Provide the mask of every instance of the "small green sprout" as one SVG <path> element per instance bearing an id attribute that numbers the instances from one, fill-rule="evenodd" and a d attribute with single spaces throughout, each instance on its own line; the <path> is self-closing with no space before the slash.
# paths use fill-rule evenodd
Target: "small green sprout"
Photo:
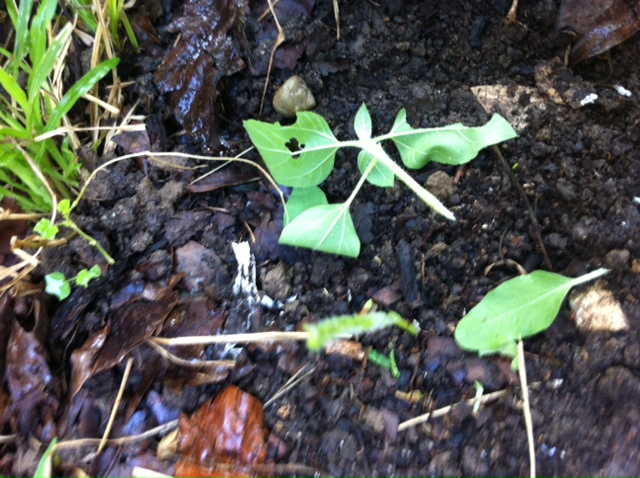
<path id="1" fill-rule="evenodd" d="M 565 297 L 571 288 L 597 278 L 610 272 L 602 268 L 574 279 L 557 274 L 544 271 L 538 271 L 508 280 L 489 292 L 459 323 L 454 333 L 457 344 L 463 349 L 476 352 L 480 355 L 499 354 L 509 357 L 517 357 L 517 342 L 546 330 L 554 321 Z M 512 362 L 512 367 L 517 370 L 518 363 L 517 358 Z"/>
<path id="2" fill-rule="evenodd" d="M 441 128 L 414 129 L 406 122 L 406 110 L 400 110 L 389 133 L 373 138 L 371 117 L 364 103 L 356 114 L 354 125 L 358 140 L 340 141 L 335 138 L 324 118 L 313 112 L 299 112 L 296 123 L 290 126 L 247 120 L 244 125 L 253 143 L 259 151 L 275 181 L 284 186 L 294 188 L 287 204 L 283 230 L 279 243 L 352 257 L 359 255 L 361 245 L 349 210 L 358 192 L 366 181 L 376 186 L 387 188 L 393 187 L 396 177 L 412 190 L 416 195 L 438 213 L 453 221 L 455 216 L 433 195 L 418 183 L 384 151 L 381 144 L 384 140 L 393 142 L 405 166 L 411 169 L 421 169 L 430 161 L 453 165 L 465 164 L 475 158 L 481 149 L 516 137 L 517 133 L 504 118 L 496 114 L 484 126 L 472 128 L 457 124 Z M 336 152 L 343 147 L 359 148 L 358 166 L 362 176 L 348 198 L 342 203 L 329 204 L 324 192 L 318 187 L 333 170 Z"/>
<path id="3" fill-rule="evenodd" d="M 376 311 L 361 315 L 343 315 L 325 319 L 313 324 L 303 324 L 303 330 L 308 333 L 307 342 L 307 347 L 310 351 L 318 352 L 329 343 L 343 337 L 367 332 L 371 332 L 395 325 L 414 336 L 418 335 L 418 329 L 416 325 L 411 323 L 404 319 L 397 312 L 382 312 Z"/>
<path id="4" fill-rule="evenodd" d="M 395 352 L 392 348 L 388 357 L 385 355 L 375 350 L 370 350 L 368 357 L 369 361 L 375 365 L 381 368 L 389 370 L 391 374 L 394 378 L 399 378 L 401 374 L 396 362 L 395 357 Z"/>
<path id="5" fill-rule="evenodd" d="M 71 293 L 71 283 L 74 282 L 76 286 L 88 287 L 90 281 L 101 276 L 101 270 L 98 265 L 94 265 L 92 268 L 80 270 L 77 276 L 68 280 L 62 272 L 56 272 L 45 275 L 45 292 L 56 297 L 61 301 L 67 298 Z"/>

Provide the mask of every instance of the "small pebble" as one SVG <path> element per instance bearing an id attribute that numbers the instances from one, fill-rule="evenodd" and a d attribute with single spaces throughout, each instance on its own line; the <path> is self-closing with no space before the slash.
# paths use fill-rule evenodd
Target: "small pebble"
<path id="1" fill-rule="evenodd" d="M 439 199 L 443 201 L 447 199 L 456 192 L 456 187 L 453 178 L 443 171 L 437 171 L 427 178 L 426 189 L 428 190 Z"/>
<path id="2" fill-rule="evenodd" d="M 614 249 L 607 253 L 604 259 L 604 263 L 606 267 L 618 271 L 623 271 L 628 268 L 631 255 L 629 250 L 623 249 Z"/>
<path id="3" fill-rule="evenodd" d="M 304 81 L 299 76 L 292 76 L 279 88 L 274 97 L 273 102 L 274 109 L 281 115 L 285 117 L 295 117 L 297 112 L 302 111 L 308 111 L 316 108 L 316 101 L 311 91 Z"/>

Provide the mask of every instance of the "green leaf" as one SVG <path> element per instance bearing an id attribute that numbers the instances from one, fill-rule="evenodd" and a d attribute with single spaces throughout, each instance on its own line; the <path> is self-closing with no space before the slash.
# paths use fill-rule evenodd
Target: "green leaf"
<path id="1" fill-rule="evenodd" d="M 359 139 L 364 140 L 371 138 L 372 130 L 372 122 L 371 117 L 365 104 L 363 103 L 359 109 L 356 115 L 354 123 L 354 128 L 357 135 Z"/>
<path id="2" fill-rule="evenodd" d="M 368 182 L 376 186 L 388 188 L 394 186 L 395 174 L 385 165 L 376 159 L 373 154 L 365 150 L 361 150 L 358 156 L 358 167 L 361 173 L 364 174 L 372 160 L 377 162 L 374 167 L 366 178 Z"/>
<path id="3" fill-rule="evenodd" d="M 67 23 L 56 36 L 39 63 L 34 64 L 32 73 L 29 75 L 27 93 L 30 102 L 39 101 L 39 92 L 46 84 L 47 80 L 60 56 L 61 52 L 73 30 L 73 24 Z"/>
<path id="4" fill-rule="evenodd" d="M 517 133 L 506 120 L 496 113 L 488 123 L 480 127 L 471 128 L 460 124 L 455 124 L 447 127 L 428 129 L 414 129 L 406 121 L 406 112 L 403 108 L 399 113 L 389 134 L 384 136 L 385 139 L 391 139 L 399 150 L 402 160 L 406 166 L 412 169 L 419 169 L 423 167 L 430 161 L 434 161 L 446 164 L 458 165 L 466 163 L 475 158 L 481 149 L 516 137 Z"/>
<path id="5" fill-rule="evenodd" d="M 51 442 L 45 451 L 39 462 L 34 474 L 34 478 L 48 478 L 52 476 L 52 455 L 54 448 L 58 441 L 58 439 L 56 436 Z"/>
<path id="6" fill-rule="evenodd" d="M 303 324 L 301 328 L 308 333 L 307 344 L 307 348 L 311 351 L 317 352 L 329 343 L 342 337 L 374 331 L 395 325 L 414 336 L 418 334 L 417 327 L 401 317 L 397 312 L 372 312 L 365 315 L 346 315 L 338 316 L 326 319 L 314 324 Z"/>
<path id="7" fill-rule="evenodd" d="M 64 199 L 60 201 L 59 201 L 57 207 L 58 211 L 63 217 L 68 218 L 69 214 L 70 214 L 71 204 L 69 199 Z"/>
<path id="8" fill-rule="evenodd" d="M 459 346 L 466 350 L 475 351 L 482 355 L 499 353 L 506 356 L 515 357 L 517 353 L 517 341 L 534 335 L 547 329 L 555 319 L 566 295 L 572 287 L 594 279 L 610 271 L 603 269 L 599 269 L 591 273 L 574 279 L 557 274 L 544 271 L 538 271 L 506 281 L 493 290 L 462 319 L 455 331 L 455 338 Z"/>
<path id="9" fill-rule="evenodd" d="M 48 132 L 58 127 L 63 117 L 76 103 L 82 96 L 90 91 L 95 85 L 99 81 L 118 65 L 120 60 L 119 58 L 112 58 L 99 64 L 84 76 L 75 84 L 71 87 L 56 106 L 48 122 L 44 132 Z"/>
<path id="10" fill-rule="evenodd" d="M 284 223 L 285 227 L 294 219 L 306 210 L 319 205 L 326 205 L 328 202 L 325 193 L 317 186 L 306 188 L 294 188 L 287 203 L 286 212 Z"/>
<path id="11" fill-rule="evenodd" d="M 61 301 L 67 298 L 71 293 L 71 287 L 65 276 L 62 272 L 56 272 L 45 275 L 45 292 L 51 295 L 55 296 Z"/>
<path id="12" fill-rule="evenodd" d="M 30 108 L 27 97 L 24 91 L 19 85 L 15 78 L 8 74 L 4 69 L 0 69 L 0 84 L 13 99 L 15 99 L 18 104 L 26 114 Z"/>
<path id="13" fill-rule="evenodd" d="M 290 126 L 282 126 L 278 123 L 271 124 L 254 120 L 248 120 L 244 122 L 244 126 L 274 178 L 281 185 L 292 187 L 306 187 L 317 186 L 327 178 L 333 168 L 336 152 L 339 144 L 330 129 L 326 121 L 320 115 L 310 112 L 299 112 L 295 123 Z"/>
<path id="14" fill-rule="evenodd" d="M 360 242 L 352 219 L 348 209 L 344 204 L 330 204 L 312 207 L 301 213 L 283 229 L 279 243 L 307 248 L 323 252 L 337 254 L 355 258 L 359 255 L 360 247 Z"/>
<path id="15" fill-rule="evenodd" d="M 38 222 L 34 227 L 34 232 L 39 235 L 43 238 L 49 240 L 53 240 L 57 235 L 59 231 L 59 227 L 56 225 L 51 223 L 50 219 L 46 218 L 41 218 Z"/>
<path id="16" fill-rule="evenodd" d="M 94 265 L 90 270 L 84 269 L 79 272 L 75 280 L 76 285 L 81 286 L 87 288 L 91 280 L 100 277 L 101 273 L 101 269 L 98 265 Z"/>

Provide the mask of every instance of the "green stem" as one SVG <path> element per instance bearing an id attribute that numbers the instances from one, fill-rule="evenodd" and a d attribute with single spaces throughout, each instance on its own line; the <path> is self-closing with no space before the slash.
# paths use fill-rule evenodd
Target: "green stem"
<path id="1" fill-rule="evenodd" d="M 107 252 L 101 245 L 97 240 L 90 236 L 79 228 L 71 219 L 67 218 L 66 219 L 63 224 L 63 225 L 71 229 L 86 240 L 89 244 L 97 249 L 103 256 L 111 266 L 115 261 Z"/>
<path id="2" fill-rule="evenodd" d="M 365 141 L 349 142 L 350 143 L 357 143 L 357 146 L 365 150 L 391 170 L 400 180 L 428 205 L 438 213 L 450 220 L 455 222 L 455 217 L 452 212 L 443 205 L 437 198 L 418 183 L 402 168 L 388 156 L 380 144 L 372 140 Z M 373 160 L 370 164 L 376 164 Z"/>

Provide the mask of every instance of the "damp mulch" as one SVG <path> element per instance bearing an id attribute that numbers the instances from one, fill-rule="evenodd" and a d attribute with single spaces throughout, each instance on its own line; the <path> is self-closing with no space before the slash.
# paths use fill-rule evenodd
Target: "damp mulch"
<path id="1" fill-rule="evenodd" d="M 435 215 L 401 184 L 387 190 L 365 185 L 352 210 L 363 245 L 359 258 L 351 259 L 278 245 L 283 209 L 273 188 L 252 165 L 231 163 L 194 184 L 194 180 L 222 164 L 174 157 L 161 162 L 144 158 L 116 163 L 94 181 L 74 220 L 108 249 L 117 262 L 108 268 L 96 251 L 79 239 L 46 254 L 33 280 L 55 269 L 72 276 L 85 265 L 103 265 L 105 275 L 60 304 L 42 295 L 0 302 L 5 386 L 2 393 L 3 434 L 18 434 L 1 448 L 2 475 L 31 475 L 42 450 L 33 443 L 102 436 L 128 362 L 131 367 L 111 437 L 131 436 L 181 417 L 181 423 L 221 393 L 238 399 L 226 414 L 238 415 L 248 401 L 260 409 L 258 430 L 261 461 L 231 469 L 231 475 L 436 476 L 528 476 L 529 460 L 519 383 L 507 360 L 462 352 L 453 342 L 453 330 L 461 317 L 495 286 L 519 273 L 514 264 L 576 276 L 602 266 L 613 270 L 600 284 L 628 324 L 619 332 L 579 323 L 567 303 L 550 329 L 525 343 L 538 474 L 604 476 L 640 474 L 640 198 L 640 44 L 637 36 L 613 48 L 607 62 L 597 57 L 568 68 L 563 62 L 571 38 L 556 31 L 559 1 L 521 1 L 517 24 L 503 25 L 510 1 L 339 1 L 340 39 L 332 2 L 281 1 L 276 10 L 287 40 L 276 53 L 263 106 L 262 99 L 270 52 L 278 31 L 265 2 L 149 2 L 131 16 L 143 45 L 143 54 L 124 53 L 119 72 L 136 83 L 126 89 L 126 107 L 146 116 L 147 133 L 121 136 L 115 155 L 146 149 L 233 157 L 251 146 L 241 122 L 250 118 L 285 122 L 270 105 L 276 89 L 293 74 L 300 76 L 315 94 L 318 113 L 325 117 L 338 138 L 354 137 L 352 121 L 361 103 L 367 103 L 377 135 L 388 130 L 401 107 L 413 126 L 482 125 L 495 110 L 517 127 L 519 138 L 483 152 L 463 169 L 433 164 L 413 174 L 424 185 L 435 174 L 448 185 L 440 193 L 457 218 L 455 223 Z M 302 342 L 171 347 L 183 361 L 171 360 L 147 343 L 147 338 L 299 330 L 302 323 L 340 314 L 357 313 L 371 297 L 382 310 L 393 310 L 421 325 L 418 338 L 390 329 L 361 337 L 362 351 L 396 356 L 398 376 L 357 354 L 309 353 Z M 127 476 L 139 465 L 172 475 L 177 458 L 158 459 L 159 436 L 112 446 L 96 456 L 94 446 L 61 451 L 57 471 L 65 475 L 80 467 L 93 476 Z M 355 153 L 341 150 L 325 189 L 330 200 L 344 200 L 359 178 Z M 477 381 L 489 392 L 507 390 L 477 410 L 462 403 L 447 414 L 399 431 L 399 422 L 475 397 Z M 256 272 L 255 288 L 233 287 L 239 272 L 238 243 L 249 242 Z M 111 156 L 86 153 L 85 166 L 91 171 Z M 220 461 L 232 464 L 242 445 L 235 444 Z M 295 375 L 294 386 L 275 396 Z M 260 162 L 254 150 L 243 157 Z"/>

